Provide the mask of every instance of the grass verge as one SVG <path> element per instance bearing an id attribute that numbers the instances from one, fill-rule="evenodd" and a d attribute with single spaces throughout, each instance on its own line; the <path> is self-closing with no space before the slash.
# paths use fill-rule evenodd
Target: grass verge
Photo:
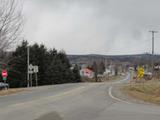
<path id="1" fill-rule="evenodd" d="M 122 91 L 126 94 L 134 98 L 142 100 L 146 102 L 148 102 L 158 104 L 160 105 L 160 82 L 155 82 L 151 81 L 153 82 L 148 82 L 143 84 L 143 83 L 134 84 L 125 86 L 122 89 Z"/>

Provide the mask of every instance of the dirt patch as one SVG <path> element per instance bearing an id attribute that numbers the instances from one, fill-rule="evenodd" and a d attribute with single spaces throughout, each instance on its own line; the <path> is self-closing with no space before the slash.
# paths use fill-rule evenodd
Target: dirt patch
<path id="1" fill-rule="evenodd" d="M 25 91 L 27 90 L 25 89 L 18 88 L 20 89 L 15 89 L 1 90 L 0 92 L 0 96 L 9 95 L 14 94 Z"/>

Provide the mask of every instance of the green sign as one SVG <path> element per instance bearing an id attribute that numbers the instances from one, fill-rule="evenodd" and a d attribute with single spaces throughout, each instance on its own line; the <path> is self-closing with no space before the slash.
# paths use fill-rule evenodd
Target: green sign
<path id="1" fill-rule="evenodd" d="M 3 77 L 3 81 L 6 81 L 7 79 L 7 77 Z"/>

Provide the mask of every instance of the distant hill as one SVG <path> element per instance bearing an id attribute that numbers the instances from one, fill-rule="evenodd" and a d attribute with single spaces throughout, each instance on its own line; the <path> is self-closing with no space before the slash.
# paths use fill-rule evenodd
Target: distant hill
<path id="1" fill-rule="evenodd" d="M 109 63 L 113 62 L 112 63 L 116 62 L 123 63 L 136 64 L 151 63 L 152 57 L 152 55 L 150 54 L 143 54 L 127 55 L 104 55 L 94 54 L 91 54 L 87 55 L 68 55 L 68 57 L 71 63 L 74 64 L 92 64 L 94 60 L 95 61 L 104 61 L 105 63 Z M 153 60 L 154 58 L 154 62 L 159 62 L 160 64 L 160 55 L 154 55 Z"/>

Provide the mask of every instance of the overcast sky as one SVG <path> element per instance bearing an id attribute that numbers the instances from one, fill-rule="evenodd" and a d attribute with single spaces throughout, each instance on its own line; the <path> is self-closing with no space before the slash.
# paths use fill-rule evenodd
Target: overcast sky
<path id="1" fill-rule="evenodd" d="M 136 54 L 148 52 L 151 52 L 151 33 L 147 32 L 150 30 L 160 30 L 160 0 L 25 0 L 23 13 L 25 18 L 24 33 L 24 37 L 32 43 L 36 42 L 45 44 L 49 49 L 54 47 L 59 50 L 61 49 L 65 50 L 67 54 L 104 54 L 108 55 L 115 54 L 113 55 L 126 54 Z M 155 35 L 155 52 L 160 54 L 160 33 Z"/>

